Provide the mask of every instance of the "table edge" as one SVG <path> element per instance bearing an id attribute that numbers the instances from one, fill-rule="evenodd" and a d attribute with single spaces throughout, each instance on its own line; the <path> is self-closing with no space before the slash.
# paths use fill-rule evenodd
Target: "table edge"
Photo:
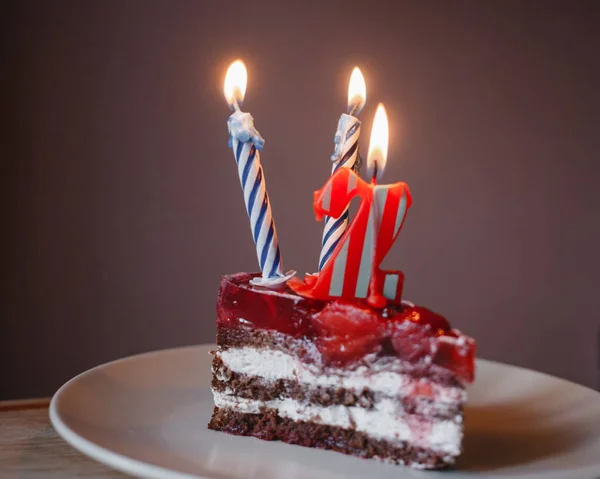
<path id="1" fill-rule="evenodd" d="M 42 398 L 36 398 L 13 400 L 0 401 L 0 412 L 20 410 L 48 408 L 50 403 L 51 398 L 47 397 Z"/>

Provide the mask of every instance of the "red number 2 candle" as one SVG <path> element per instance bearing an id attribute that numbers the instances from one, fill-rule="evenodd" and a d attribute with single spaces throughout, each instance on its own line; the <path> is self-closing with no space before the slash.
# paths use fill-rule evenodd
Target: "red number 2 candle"
<path id="1" fill-rule="evenodd" d="M 368 169 L 372 177 L 371 183 L 367 183 L 349 168 L 340 168 L 315 195 L 313 205 L 318 221 L 325 215 L 337 218 L 344 212 L 352 199 L 358 195 L 361 201 L 357 213 L 324 268 L 316 275 L 307 276 L 303 282 L 296 278 L 288 282 L 289 286 L 299 294 L 308 297 L 323 299 L 336 298 L 365 298 L 373 307 L 383 307 L 389 302 L 400 304 L 404 275 L 399 271 L 383 271 L 379 266 L 398 236 L 411 203 L 409 186 L 402 182 L 389 185 L 378 185 L 377 181 L 383 173 L 387 155 L 388 132 L 387 119 L 383 106 L 379 105 L 374 122 L 368 158 Z"/>

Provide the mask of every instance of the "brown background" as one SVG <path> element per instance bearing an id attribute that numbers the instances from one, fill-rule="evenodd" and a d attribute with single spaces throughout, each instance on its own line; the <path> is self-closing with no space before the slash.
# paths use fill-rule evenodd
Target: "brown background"
<path id="1" fill-rule="evenodd" d="M 221 274 L 257 268 L 233 157 L 226 147 L 228 110 L 221 94 L 223 75 L 230 61 L 243 56 L 250 71 L 246 105 L 267 141 L 263 161 L 286 267 L 311 272 L 317 264 L 321 226 L 311 214 L 311 194 L 328 176 L 335 124 L 344 107 L 348 75 L 356 63 L 362 67 L 369 88 L 361 145 L 365 152 L 376 102 L 387 103 L 391 126 L 390 155 L 384 181 L 408 181 L 415 201 L 404 230 L 388 261 L 406 272 L 406 297 L 445 313 L 455 325 L 478 339 L 480 356 L 538 369 L 595 387 L 600 306 L 598 299 L 600 225 L 598 180 L 600 63 L 598 53 L 600 25 L 597 2 L 270 1 L 237 2 L 98 1 L 4 2 L 2 7 L 3 41 L 2 207 L 3 211 L 0 364 L 0 398 L 49 394 L 73 375 L 101 362 L 148 350 L 209 341 L 213 338 L 215 295 Z"/>

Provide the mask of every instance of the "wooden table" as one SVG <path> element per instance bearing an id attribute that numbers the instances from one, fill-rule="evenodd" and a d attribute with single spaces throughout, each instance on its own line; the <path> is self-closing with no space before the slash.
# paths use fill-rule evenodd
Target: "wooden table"
<path id="1" fill-rule="evenodd" d="M 57 435 L 49 420 L 48 413 L 49 399 L 28 400 L 0 402 L 0 479 L 20 479 L 43 478 L 47 479 L 70 478 L 126 478 L 130 476 L 114 471 L 78 452 Z"/>

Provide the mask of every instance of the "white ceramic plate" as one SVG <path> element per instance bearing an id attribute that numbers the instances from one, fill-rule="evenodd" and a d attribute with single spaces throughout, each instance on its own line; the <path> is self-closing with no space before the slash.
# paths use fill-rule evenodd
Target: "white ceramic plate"
<path id="1" fill-rule="evenodd" d="M 225 434 L 208 430 L 206 426 L 214 406 L 209 388 L 211 376 L 209 350 L 215 346 L 204 346 L 161 351 L 135 356 L 103 365 L 81 374 L 64 385 L 55 395 L 50 406 L 50 418 L 58 433 L 78 450 L 116 469 L 142 477 L 175 479 L 188 478 L 303 478 L 312 479 L 449 477 L 453 479 L 480 478 L 557 478 L 595 479 L 600 477 L 600 394 L 584 387 L 533 371 L 482 360 L 477 363 L 477 381 L 471 389 L 466 415 L 465 451 L 456 470 L 447 472 L 425 472 L 358 459 L 338 453 Z"/>

